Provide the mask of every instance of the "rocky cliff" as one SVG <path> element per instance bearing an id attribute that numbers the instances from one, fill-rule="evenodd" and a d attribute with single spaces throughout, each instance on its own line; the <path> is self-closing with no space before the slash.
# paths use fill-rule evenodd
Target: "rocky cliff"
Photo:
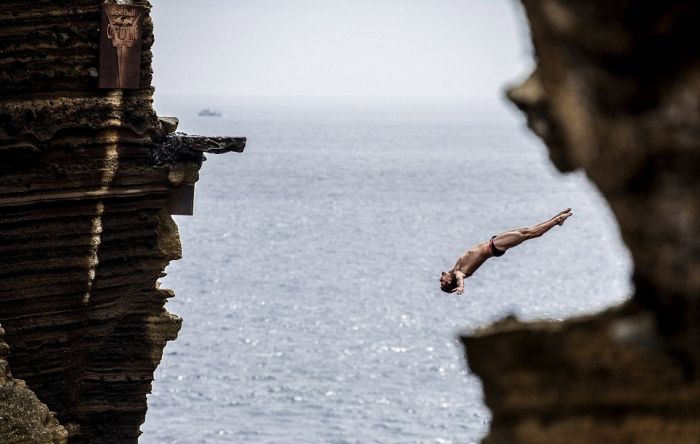
<path id="1" fill-rule="evenodd" d="M 153 32 L 147 0 L 123 2 L 144 7 L 139 89 L 98 89 L 101 0 L 24 1 L 0 0 L 0 258 L 0 322 L 6 334 L 0 347 L 0 442 L 136 443 L 146 411 L 146 397 L 166 342 L 176 337 L 181 320 L 163 309 L 172 292 L 157 287 L 167 263 L 181 256 L 177 227 L 171 217 L 171 206 L 182 187 L 193 186 L 205 152 L 241 151 L 246 140 L 193 138 L 175 134 L 173 120 L 160 120 L 152 108 L 151 51 Z"/>
<path id="2" fill-rule="evenodd" d="M 7 361 L 9 348 L 2 340 L 5 332 L 0 327 L 0 441 L 4 443 L 19 443 L 62 444 L 66 443 L 68 432 L 58 424 L 53 414 L 49 411 L 48 407 L 39 401 L 34 393 L 29 389 L 23 381 L 13 380 Z"/>
<path id="3" fill-rule="evenodd" d="M 621 233 L 633 256 L 635 292 L 629 304 L 596 316 L 559 323 L 523 324 L 511 319 L 463 338 L 469 367 L 483 379 L 486 402 L 493 412 L 492 430 L 485 443 L 696 443 L 700 432 L 700 180 L 700 49 L 695 42 L 700 21 L 700 5 L 693 1 L 648 2 L 588 0 L 523 0 L 536 53 L 537 69 L 526 82 L 508 91 L 510 99 L 527 114 L 529 127 L 547 143 L 553 163 L 563 171 L 582 168 L 605 196 L 620 224 Z"/>

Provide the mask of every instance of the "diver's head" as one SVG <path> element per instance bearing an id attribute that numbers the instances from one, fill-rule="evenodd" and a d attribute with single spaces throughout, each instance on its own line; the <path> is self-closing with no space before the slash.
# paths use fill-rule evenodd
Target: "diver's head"
<path id="1" fill-rule="evenodd" d="M 440 286 L 441 290 L 448 293 L 452 293 L 457 286 L 457 281 L 452 271 L 446 272 L 442 271 L 440 279 Z"/>

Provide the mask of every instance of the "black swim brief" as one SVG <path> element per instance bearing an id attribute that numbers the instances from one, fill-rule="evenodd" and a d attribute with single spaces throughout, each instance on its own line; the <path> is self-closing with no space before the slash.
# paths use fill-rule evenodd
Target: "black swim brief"
<path id="1" fill-rule="evenodd" d="M 505 254 L 505 251 L 499 249 L 494 245 L 493 240 L 496 236 L 492 236 L 492 237 L 489 241 L 489 249 L 491 253 L 491 255 L 495 257 L 499 257 Z"/>

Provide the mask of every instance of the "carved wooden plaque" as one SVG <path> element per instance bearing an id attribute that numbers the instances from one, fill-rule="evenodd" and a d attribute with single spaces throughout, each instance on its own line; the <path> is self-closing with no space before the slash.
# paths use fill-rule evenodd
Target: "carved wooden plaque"
<path id="1" fill-rule="evenodd" d="M 100 41 L 100 61 L 99 88 L 135 89 L 139 88 L 140 78 L 142 35 L 142 25 L 144 18 L 145 10 L 142 6 L 102 4 L 102 21 Z"/>

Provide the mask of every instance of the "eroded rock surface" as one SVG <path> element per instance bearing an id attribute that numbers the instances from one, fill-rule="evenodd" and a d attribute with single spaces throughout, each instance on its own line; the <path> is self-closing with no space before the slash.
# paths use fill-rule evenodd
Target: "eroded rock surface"
<path id="1" fill-rule="evenodd" d="M 182 321 L 163 307 L 172 292 L 157 287 L 168 262 L 181 256 L 179 237 L 168 207 L 169 198 L 182 186 L 196 182 L 205 149 L 195 150 L 186 156 L 171 156 L 169 163 L 156 164 L 152 153 L 167 151 L 162 145 L 175 122 L 160 122 L 152 107 L 151 67 L 152 23 L 148 16 L 144 23 L 140 90 L 98 90 L 97 77 L 101 1 L 90 0 L 36 1 L 0 0 L 0 258 L 0 318 L 11 353 L 7 358 L 14 377 L 26 381 L 27 386 L 52 412 L 69 433 L 69 443 L 136 443 L 146 411 L 146 397 L 166 342 L 176 337 Z M 48 415 L 39 410 L 35 421 L 43 421 Z M 136 4 L 151 8 L 146 1 L 132 1 Z M 240 152 L 245 140 L 235 139 Z"/>
<path id="2" fill-rule="evenodd" d="M 4 331 L 0 325 L 0 441 L 4 443 L 66 444 L 68 433 L 63 427 L 59 425 L 54 416 L 45 405 L 38 400 L 33 392 L 27 388 L 26 384 L 20 380 L 13 379 L 7 360 L 9 348 L 3 341 Z"/>
<path id="3" fill-rule="evenodd" d="M 529 125 L 548 145 L 553 163 L 564 172 L 581 167 L 604 194 L 620 224 L 622 236 L 633 256 L 635 292 L 629 304 L 601 315 L 561 323 L 522 324 L 512 320 L 463 338 L 470 367 L 483 379 L 487 404 L 493 412 L 492 430 L 485 443 L 696 443 L 700 434 L 700 278 L 700 156 L 700 47 L 695 43 L 700 19 L 700 4 L 693 1 L 646 2 L 589 0 L 524 0 L 537 58 L 537 69 L 525 83 L 509 91 L 509 96 L 528 116 Z"/>

